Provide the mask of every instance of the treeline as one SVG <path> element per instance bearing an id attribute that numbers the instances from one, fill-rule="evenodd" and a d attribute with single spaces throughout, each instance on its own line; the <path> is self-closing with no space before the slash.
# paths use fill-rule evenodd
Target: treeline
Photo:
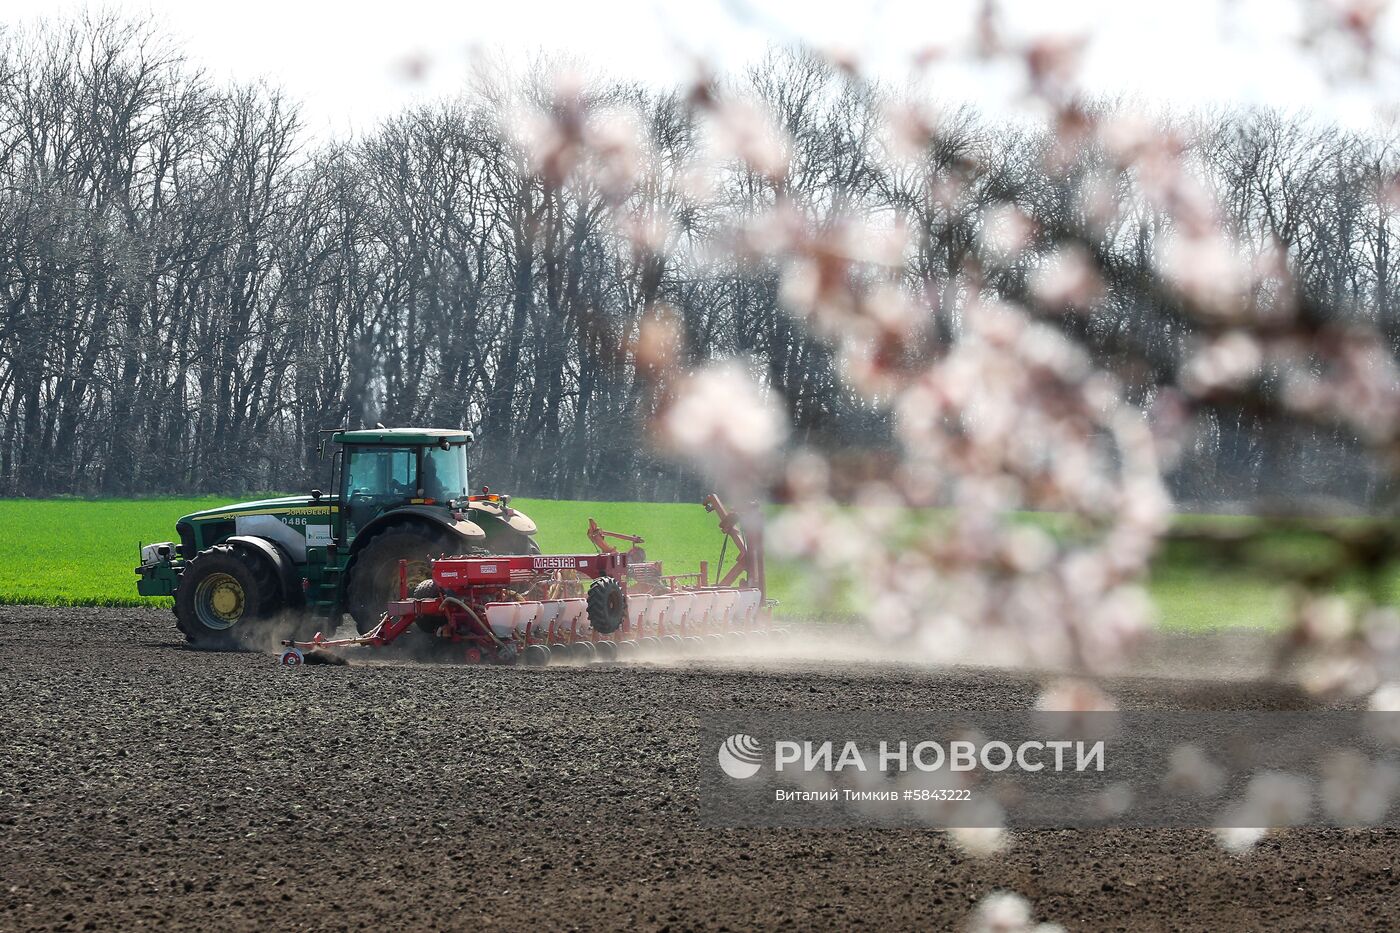
<path id="1" fill-rule="evenodd" d="M 908 226 L 907 274 L 954 310 L 963 296 L 953 284 L 980 243 L 976 232 L 991 207 L 1012 201 L 1041 228 L 1090 209 L 1082 184 L 1097 157 L 1091 146 L 1073 154 L 1083 170 L 1045 172 L 1055 141 L 1041 131 L 991 123 L 966 110 L 946 116 L 932 143 L 914 157 L 888 158 L 890 92 L 850 79 L 813 56 L 780 52 L 723 88 L 769 109 L 785 132 L 780 180 L 737 160 L 720 165 L 703 193 L 692 176 L 707 137 L 686 97 L 613 82 L 589 85 L 589 104 L 640 126 L 648 144 L 596 170 L 552 179 L 519 122 L 551 93 L 544 72 L 481 79 L 459 99 L 410 110 L 354 141 L 316 141 L 302 128 L 296 105 L 272 86 L 219 87 L 144 23 L 106 18 L 6 34 L 0 62 L 0 495 L 113 494 L 294 488 L 324 483 L 327 471 L 314 454 L 320 430 L 366 424 L 468 426 L 479 432 L 475 479 L 532 495 L 653 498 L 694 495 L 696 486 L 648 448 L 644 432 L 651 401 L 632 349 L 644 318 L 665 313 L 685 338 L 685 361 L 744 355 L 789 407 L 799 441 L 854 448 L 884 445 L 888 416 L 842 383 L 835 354 L 782 308 L 777 264 L 731 247 L 733 224 L 761 216 L 780 197 L 801 206 L 817 227 L 858 212 Z M 1268 113 L 1195 118 L 1178 126 L 1245 243 L 1281 243 L 1303 285 L 1340 312 L 1390 322 L 1398 315 L 1394 207 L 1380 193 L 1397 166 L 1391 142 Z M 1212 415 L 1173 480 L 1186 498 L 1221 499 L 1321 491 L 1363 498 L 1375 491 L 1346 438 L 1316 430 L 1283 436 L 1245 412 Z M 1193 336 L 1161 325 L 1141 284 L 1164 228 L 1149 204 L 1137 204 L 1103 234 L 1113 273 L 1100 309 L 1082 327 L 1091 346 L 1128 331 L 1169 369 Z M 1029 271 L 1012 261 L 991 280 L 1012 289 Z M 966 185 L 954 201 L 936 195 L 953 175 Z M 1144 373 L 1138 395 L 1150 394 L 1160 373 Z"/>

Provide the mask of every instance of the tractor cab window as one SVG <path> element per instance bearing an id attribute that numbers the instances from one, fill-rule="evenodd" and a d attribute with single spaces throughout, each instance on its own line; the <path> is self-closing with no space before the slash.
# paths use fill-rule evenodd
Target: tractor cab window
<path id="1" fill-rule="evenodd" d="M 416 479 L 417 450 L 410 447 L 365 446 L 347 448 L 343 482 L 342 499 L 348 511 L 349 532 L 351 536 L 384 509 L 399 504 L 417 495 Z"/>
<path id="2" fill-rule="evenodd" d="M 428 447 L 424 449 L 421 485 L 424 496 L 435 500 L 439 503 L 468 495 L 466 448 L 464 444 L 454 444 L 445 450 L 440 447 Z"/>
<path id="3" fill-rule="evenodd" d="M 407 498 L 416 494 L 415 478 L 416 452 L 413 448 L 367 447 L 351 447 L 348 452 L 346 475 L 347 492 L 352 496 L 367 496 L 377 498 Z"/>

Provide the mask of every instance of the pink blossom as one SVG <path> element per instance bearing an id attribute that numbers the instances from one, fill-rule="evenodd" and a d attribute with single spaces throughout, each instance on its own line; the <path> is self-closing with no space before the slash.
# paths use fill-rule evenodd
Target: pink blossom
<path id="1" fill-rule="evenodd" d="M 1056 249 L 1031 276 L 1031 288 L 1037 299 L 1050 308 L 1056 310 L 1086 310 L 1101 297 L 1103 289 L 1102 280 L 1085 250 L 1076 244 Z"/>
<path id="2" fill-rule="evenodd" d="M 988 895 L 979 902 L 975 910 L 969 926 L 970 933 L 1023 933 L 1031 928 L 1032 914 L 1029 902 L 1018 894 L 1002 891 L 998 891 Z"/>
<path id="3" fill-rule="evenodd" d="M 1202 797 L 1216 796 L 1224 788 L 1225 772 L 1198 746 L 1189 744 L 1175 746 L 1169 754 L 1167 772 L 1163 780 L 1164 787 L 1173 792 L 1190 794 Z"/>
<path id="4" fill-rule="evenodd" d="M 979 241 L 984 252 L 991 259 L 1004 263 L 1011 263 L 1030 245 L 1035 229 L 1033 221 L 1012 204 L 1002 203 L 989 208 L 983 212 L 979 232 Z"/>
<path id="5" fill-rule="evenodd" d="M 723 99 L 712 109 L 710 121 L 712 149 L 719 159 L 738 158 L 752 171 L 772 181 L 779 181 L 788 174 L 793 144 L 787 131 L 777 124 L 773 117 L 753 102 L 739 99 Z"/>
<path id="6" fill-rule="evenodd" d="M 678 386 L 675 400 L 660 417 L 662 439 L 674 453 L 700 465 L 717 476 L 736 482 L 763 474 L 771 467 L 774 456 L 787 437 L 789 428 L 782 412 L 744 369 L 734 362 L 717 362 L 686 376 Z"/>
<path id="7" fill-rule="evenodd" d="M 1261 347 L 1255 339 L 1243 331 L 1233 330 L 1215 339 L 1197 351 L 1187 362 L 1182 377 L 1183 388 L 1196 396 L 1206 396 L 1221 390 L 1241 388 L 1259 376 L 1264 357 Z"/>

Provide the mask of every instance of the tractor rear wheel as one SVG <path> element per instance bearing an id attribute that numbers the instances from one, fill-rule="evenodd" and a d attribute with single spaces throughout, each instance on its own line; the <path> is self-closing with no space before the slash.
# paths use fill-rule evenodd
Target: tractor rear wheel
<path id="1" fill-rule="evenodd" d="M 385 531 L 373 538 L 354 559 L 346 589 L 346 605 L 360 633 L 365 634 L 377 625 L 389 602 L 399 597 L 398 562 L 406 559 L 410 594 L 423 581 L 431 579 L 431 560 L 441 555 L 457 553 L 461 546 L 444 535 L 412 527 L 404 527 Z"/>
<path id="2" fill-rule="evenodd" d="M 175 613 L 178 627 L 191 645 L 202 649 L 228 650 L 269 647 L 258 643 L 260 638 L 275 637 L 264 623 L 283 609 L 283 599 L 275 573 L 267 561 L 227 544 L 215 546 L 196 555 L 182 574 L 175 595 Z"/>

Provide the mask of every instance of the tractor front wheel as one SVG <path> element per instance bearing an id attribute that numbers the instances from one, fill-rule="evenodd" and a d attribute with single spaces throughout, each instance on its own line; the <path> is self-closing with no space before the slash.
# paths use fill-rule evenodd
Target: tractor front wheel
<path id="1" fill-rule="evenodd" d="M 175 612 L 178 627 L 191 645 L 202 649 L 223 650 L 259 648 L 258 637 L 265 627 L 259 624 L 277 614 L 283 602 L 275 573 L 267 561 L 228 545 L 217 545 L 196 555 L 182 575 L 175 596 Z"/>

